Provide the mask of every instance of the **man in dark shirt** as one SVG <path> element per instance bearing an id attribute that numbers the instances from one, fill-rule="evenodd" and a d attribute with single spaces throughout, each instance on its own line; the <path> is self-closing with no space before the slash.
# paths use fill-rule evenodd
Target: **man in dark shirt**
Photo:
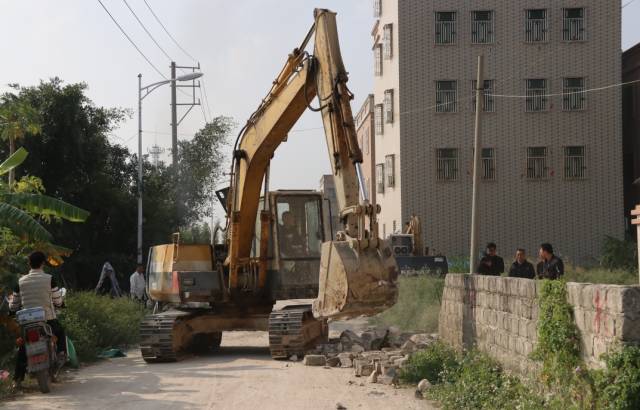
<path id="1" fill-rule="evenodd" d="M 499 257 L 496 252 L 497 250 L 496 244 L 491 242 L 487 246 L 487 251 L 485 256 L 481 260 L 477 270 L 479 274 L 483 275 L 487 275 L 500 276 L 504 271 L 504 263 L 503 258 Z"/>
<path id="2" fill-rule="evenodd" d="M 537 277 L 540 279 L 557 279 L 564 274 L 564 265 L 562 260 L 554 255 L 552 245 L 548 243 L 544 243 L 540 245 L 539 255 L 541 260 L 537 266 Z"/>
<path id="3" fill-rule="evenodd" d="M 523 248 L 519 248 L 516 253 L 515 260 L 512 265 L 509 271 L 509 277 L 533 279 L 535 278 L 535 274 L 534 267 L 526 258 L 526 253 Z"/>

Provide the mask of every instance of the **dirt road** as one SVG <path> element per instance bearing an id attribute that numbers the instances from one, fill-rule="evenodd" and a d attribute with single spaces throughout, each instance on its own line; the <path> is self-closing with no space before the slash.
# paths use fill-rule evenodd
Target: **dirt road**
<path id="1" fill-rule="evenodd" d="M 268 338 L 265 332 L 230 332 L 224 334 L 221 351 L 215 355 L 204 357 L 194 357 L 178 363 L 146 365 L 135 350 L 128 353 L 130 357 L 112 360 L 84 368 L 62 384 L 56 384 L 49 395 L 30 392 L 9 403 L 0 403 L 0 407 L 11 409 L 107 409 L 111 410 L 210 409 L 258 410 L 279 409 L 335 409 L 338 402 L 348 409 L 429 409 L 428 403 L 415 399 L 412 390 L 367 383 L 364 378 L 356 378 L 351 369 L 307 367 L 299 363 L 275 361 L 270 358 L 268 350 Z"/>

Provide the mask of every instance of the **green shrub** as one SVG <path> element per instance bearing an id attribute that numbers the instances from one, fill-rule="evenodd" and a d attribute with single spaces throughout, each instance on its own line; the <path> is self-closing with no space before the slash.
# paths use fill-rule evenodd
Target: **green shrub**
<path id="1" fill-rule="evenodd" d="M 453 372 L 457 369 L 458 363 L 456 352 L 442 342 L 438 342 L 431 345 L 426 349 L 411 355 L 400 374 L 400 378 L 403 382 L 416 384 L 423 379 L 427 379 L 432 384 L 440 383 L 444 371 Z"/>
<path id="2" fill-rule="evenodd" d="M 604 356 L 606 367 L 604 370 L 594 372 L 595 385 L 597 390 L 598 402 L 598 408 L 605 409 L 627 410 L 640 409 L 640 347 L 636 346 L 626 346 L 614 352 Z"/>
<path id="3" fill-rule="evenodd" d="M 557 384 L 559 382 L 566 382 L 580 362 L 580 342 L 579 333 L 573 319 L 573 310 L 567 301 L 566 282 L 557 280 L 543 280 L 539 298 L 539 316 L 537 333 L 538 335 L 537 346 L 532 355 L 533 360 L 543 361 L 542 378 L 547 385 Z"/>
<path id="4" fill-rule="evenodd" d="M 544 399 L 537 396 L 515 377 L 505 374 L 499 364 L 484 354 L 474 351 L 465 354 L 458 366 L 444 371 L 442 375 L 443 383 L 434 386 L 428 393 L 429 398 L 440 402 L 445 410 L 450 409 L 460 410 L 469 409 L 544 409 Z"/>
<path id="5" fill-rule="evenodd" d="M 637 252 L 637 245 L 635 241 L 628 237 L 624 240 L 620 240 L 609 236 L 606 236 L 603 243 L 602 254 L 600 258 L 600 262 L 603 267 L 613 270 L 625 270 L 635 272 L 637 272 L 638 265 Z"/>
<path id="6" fill-rule="evenodd" d="M 112 347 L 124 347 L 138 342 L 139 325 L 145 313 L 144 309 L 141 305 L 126 298 L 111 298 L 107 296 L 98 296 L 91 292 L 80 292 L 71 294 L 67 297 L 65 302 L 66 308 L 60 313 L 60 319 L 65 328 L 68 335 L 72 340 L 80 359 L 86 361 L 95 360 L 97 354 L 104 349 Z"/>
<path id="7" fill-rule="evenodd" d="M 399 294 L 397 303 L 390 309 L 371 319 L 374 324 L 386 326 L 396 326 L 405 331 L 412 331 L 435 332 L 438 328 L 438 319 L 443 289 L 444 289 L 444 279 L 437 277 L 425 275 L 421 275 L 416 277 L 400 277 L 398 284 L 399 288 Z"/>

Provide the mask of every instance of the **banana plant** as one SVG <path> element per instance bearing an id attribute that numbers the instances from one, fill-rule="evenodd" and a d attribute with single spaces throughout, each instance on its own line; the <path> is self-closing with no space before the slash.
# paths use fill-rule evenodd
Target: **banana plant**
<path id="1" fill-rule="evenodd" d="M 89 212 L 57 199 L 41 194 L 13 193 L 10 186 L 0 180 L 0 227 L 10 228 L 16 235 L 25 236 L 35 242 L 51 244 L 52 236 L 31 214 L 59 218 L 73 222 L 84 222 L 89 217 Z M 0 176 L 10 172 L 20 165 L 27 158 L 28 153 L 24 148 L 20 148 L 0 165 Z"/>

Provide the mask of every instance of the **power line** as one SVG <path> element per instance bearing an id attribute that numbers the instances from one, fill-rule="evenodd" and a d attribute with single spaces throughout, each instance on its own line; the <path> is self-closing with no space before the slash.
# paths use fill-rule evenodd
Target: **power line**
<path id="1" fill-rule="evenodd" d="M 133 15 L 140 25 L 142 27 L 149 37 L 155 44 L 166 57 L 171 61 L 173 61 L 173 60 L 168 54 L 160 45 L 152 35 L 146 27 L 139 18 L 135 12 L 130 6 L 126 0 L 123 0 L 124 3 L 129 10 Z"/>
<path id="2" fill-rule="evenodd" d="M 540 97 L 551 97 L 571 95 L 580 94 L 584 94 L 592 92 L 601 91 L 633 84 L 640 82 L 640 79 L 631 81 L 605 86 L 589 89 L 578 91 L 555 93 L 537 95 L 532 96 L 537 98 Z M 495 94 L 484 94 L 491 97 L 508 98 L 531 98 L 531 95 L 517 95 Z"/>
<path id="3" fill-rule="evenodd" d="M 631 4 L 635 2 L 635 0 L 629 0 L 628 2 L 623 5 L 622 6 L 621 8 L 623 9 Z"/>
<path id="4" fill-rule="evenodd" d="M 151 61 L 140 49 L 133 41 L 114 17 L 109 11 L 106 7 L 101 0 L 98 1 L 102 7 L 119 29 L 122 33 L 138 52 L 146 61 L 163 79 L 167 80 L 167 78 Z"/>
<path id="5" fill-rule="evenodd" d="M 151 7 L 147 1 L 148 0 L 143 0 L 149 10 L 159 24 L 174 43 L 184 54 L 190 58 L 195 62 L 197 59 L 190 55 L 175 39 L 160 20 Z"/>
<path id="6" fill-rule="evenodd" d="M 210 107 L 208 98 L 206 90 L 206 86 L 203 77 L 202 82 L 202 86 L 204 93 L 204 100 L 206 104 L 208 113 L 209 114 L 209 118 L 213 119 L 213 117 L 211 113 L 211 109 Z"/>

